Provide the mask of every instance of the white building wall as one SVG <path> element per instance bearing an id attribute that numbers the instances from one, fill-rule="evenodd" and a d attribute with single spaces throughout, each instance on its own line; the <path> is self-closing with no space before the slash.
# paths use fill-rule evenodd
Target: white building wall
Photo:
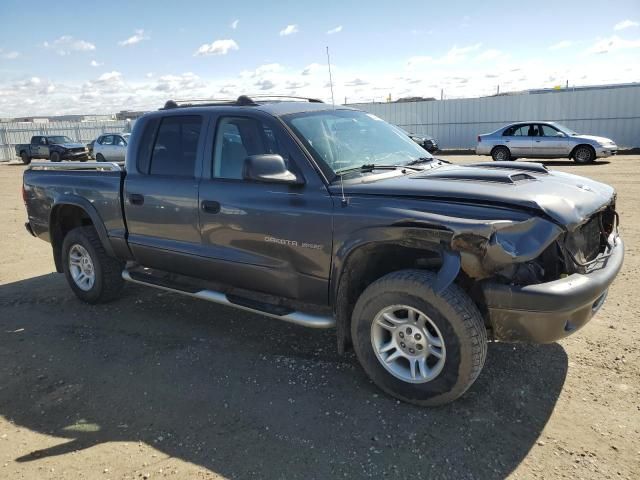
<path id="1" fill-rule="evenodd" d="M 374 103 L 349 105 L 372 113 L 413 133 L 432 135 L 442 148 L 475 148 L 477 134 L 491 132 L 506 124 L 519 121 L 536 120 L 558 121 L 579 132 L 603 136 L 614 139 L 622 148 L 640 147 L 640 84 L 631 86 L 607 87 L 579 90 L 561 90 L 549 92 L 479 98 L 405 103 Z"/>

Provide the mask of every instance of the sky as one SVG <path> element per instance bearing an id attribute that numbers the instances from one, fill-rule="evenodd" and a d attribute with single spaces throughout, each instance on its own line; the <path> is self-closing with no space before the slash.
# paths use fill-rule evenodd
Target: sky
<path id="1" fill-rule="evenodd" d="M 385 100 L 409 96 L 461 98 L 537 88 L 635 82 L 640 81 L 640 0 L 535 2 L 459 1 L 314 1 L 280 2 L 191 0 L 173 1 L 111 1 L 97 5 L 84 1 L 59 1 L 0 0 L 0 117 L 67 114 L 104 114 L 127 110 L 160 108 L 167 99 L 234 98 L 241 94 L 310 96 L 331 102 L 326 46 L 330 52 L 335 103 Z"/>

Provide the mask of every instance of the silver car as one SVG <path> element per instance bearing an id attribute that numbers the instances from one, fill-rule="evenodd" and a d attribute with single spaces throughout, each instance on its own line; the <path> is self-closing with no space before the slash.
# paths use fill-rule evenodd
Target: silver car
<path id="1" fill-rule="evenodd" d="M 591 163 L 597 158 L 607 157 L 616 154 L 618 148 L 614 141 L 610 139 L 596 136 L 579 134 L 556 122 L 532 121 L 530 122 L 519 122 L 505 126 L 491 133 L 478 135 L 476 151 L 477 155 L 491 155 L 495 161 L 502 161 L 515 160 L 520 157 L 535 158 L 547 158 L 562 157 L 571 158 L 578 163 Z"/>
<path id="2" fill-rule="evenodd" d="M 125 161 L 127 147 L 130 134 L 126 133 L 107 133 L 99 136 L 95 141 L 93 148 L 93 155 L 98 162 L 102 162 L 106 161 L 111 162 L 120 162 Z"/>

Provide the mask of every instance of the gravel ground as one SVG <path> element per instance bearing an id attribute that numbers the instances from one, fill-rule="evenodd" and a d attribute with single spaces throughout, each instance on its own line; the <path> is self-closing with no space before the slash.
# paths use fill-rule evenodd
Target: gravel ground
<path id="1" fill-rule="evenodd" d="M 640 156 L 623 156 L 589 166 L 578 166 L 566 160 L 547 162 L 548 167 L 588 176 L 616 186 L 627 260 L 602 312 L 579 333 L 558 343 L 542 346 L 491 344 L 485 369 L 470 391 L 453 405 L 425 410 L 398 402 L 377 390 L 365 377 L 353 354 L 337 357 L 333 332 L 309 330 L 184 297 L 130 285 L 122 299 L 104 306 L 85 306 L 74 297 L 61 275 L 55 274 L 49 246 L 24 232 L 25 212 L 19 192 L 23 166 L 0 164 L 0 459 L 0 478 L 32 479 L 209 478 L 419 478 L 638 478 L 640 466 L 639 284 Z M 458 163 L 478 160 L 469 156 L 448 158 Z"/>

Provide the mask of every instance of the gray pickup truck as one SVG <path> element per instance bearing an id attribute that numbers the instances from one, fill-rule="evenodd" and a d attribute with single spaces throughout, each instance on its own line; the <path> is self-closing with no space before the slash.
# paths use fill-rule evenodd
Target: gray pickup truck
<path id="1" fill-rule="evenodd" d="M 29 144 L 19 144 L 15 146 L 16 155 L 20 158 L 25 165 L 31 163 L 32 159 L 48 159 L 53 162 L 59 162 L 63 160 L 88 161 L 89 155 L 87 145 L 75 142 L 68 137 L 63 135 L 38 135 L 32 137 Z"/>
<path id="2" fill-rule="evenodd" d="M 455 400 L 472 385 L 484 365 L 489 340 L 512 342 L 552 342 L 573 333 L 588 322 L 603 304 L 609 287 L 622 266 L 624 246 L 618 232 L 615 191 L 607 185 L 569 174 L 549 171 L 541 164 L 500 162 L 454 165 L 431 156 L 402 132 L 373 115 L 346 107 L 333 107 L 317 101 L 276 101 L 241 96 L 235 101 L 180 105 L 173 101 L 136 121 L 125 163 L 33 163 L 24 173 L 23 193 L 28 215 L 27 229 L 33 235 L 51 243 L 57 271 L 64 273 L 73 292 L 91 304 L 116 299 L 126 280 L 316 328 L 335 328 L 339 353 L 352 345 L 365 371 L 380 388 L 399 399 L 421 405 L 437 405 Z"/>

